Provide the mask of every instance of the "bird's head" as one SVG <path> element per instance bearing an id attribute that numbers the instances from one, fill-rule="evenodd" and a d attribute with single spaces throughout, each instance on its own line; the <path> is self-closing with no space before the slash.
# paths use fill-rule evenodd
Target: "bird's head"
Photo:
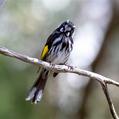
<path id="1" fill-rule="evenodd" d="M 62 33 L 66 35 L 67 36 L 72 36 L 74 32 L 75 28 L 74 24 L 70 21 L 68 20 L 64 22 L 58 27 L 58 29 L 57 30 Z"/>

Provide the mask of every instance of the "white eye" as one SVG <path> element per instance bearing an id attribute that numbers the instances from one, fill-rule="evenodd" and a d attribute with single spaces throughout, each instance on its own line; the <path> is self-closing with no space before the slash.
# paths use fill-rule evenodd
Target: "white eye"
<path id="1" fill-rule="evenodd" d="M 63 32 L 63 28 L 64 27 L 60 28 L 60 32 Z"/>

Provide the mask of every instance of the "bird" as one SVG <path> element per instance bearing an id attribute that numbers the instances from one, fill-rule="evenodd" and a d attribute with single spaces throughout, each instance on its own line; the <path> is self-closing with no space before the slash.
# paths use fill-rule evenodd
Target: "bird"
<path id="1" fill-rule="evenodd" d="M 69 20 L 67 20 L 62 23 L 51 33 L 47 39 L 46 43 L 42 51 L 40 58 L 42 60 L 48 62 L 52 64 L 64 65 L 66 64 L 68 59 L 69 59 L 70 54 L 73 48 L 73 43 L 74 43 L 73 39 L 73 35 L 75 30 L 75 25 Z M 35 104 L 36 104 L 42 99 L 43 93 L 47 79 L 48 79 L 49 70 L 45 68 L 42 67 L 40 70 L 40 72 L 39 76 L 29 91 L 28 95 L 26 99 L 26 101 L 30 101 Z M 58 73 L 57 72 L 53 72 L 53 76 L 54 78 L 56 77 Z"/>

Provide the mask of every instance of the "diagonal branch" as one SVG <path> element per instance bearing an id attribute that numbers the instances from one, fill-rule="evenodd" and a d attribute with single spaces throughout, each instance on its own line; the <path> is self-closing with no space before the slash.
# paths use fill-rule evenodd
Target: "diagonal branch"
<path id="1" fill-rule="evenodd" d="M 23 55 L 19 53 L 17 53 L 4 47 L 0 47 L 0 54 L 2 54 L 6 56 L 13 57 L 27 63 L 29 63 L 41 66 L 53 71 L 58 72 L 63 72 L 67 73 L 65 72 L 74 73 L 80 75 L 82 75 L 90 78 L 93 79 L 97 80 L 101 85 L 105 95 L 108 102 L 110 111 L 112 115 L 113 119 L 119 119 L 119 118 L 116 112 L 113 104 L 108 92 L 107 85 L 107 84 L 111 84 L 119 87 L 119 83 L 109 78 L 107 78 L 99 74 L 85 70 L 75 67 L 71 66 L 61 65 L 57 65 L 42 61 L 36 58 L 28 57 L 30 56 Z"/>

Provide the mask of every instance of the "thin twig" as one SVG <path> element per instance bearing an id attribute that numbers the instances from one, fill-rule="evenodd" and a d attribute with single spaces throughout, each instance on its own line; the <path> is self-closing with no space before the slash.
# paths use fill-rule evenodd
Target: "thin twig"
<path id="1" fill-rule="evenodd" d="M 106 97 L 108 104 L 109 104 L 109 108 L 113 118 L 115 119 L 119 119 L 114 107 L 114 106 L 109 94 L 107 84 L 103 84 L 101 83 L 102 88 Z"/>
<path id="2" fill-rule="evenodd" d="M 109 78 L 107 78 L 99 74 L 85 70 L 75 67 L 71 66 L 61 65 L 57 65 L 42 61 L 36 58 L 28 57 L 30 56 L 23 55 L 19 53 L 17 53 L 4 47 L 0 47 L 0 54 L 7 55 L 5 56 L 13 57 L 27 63 L 35 64 L 43 67 L 56 72 L 67 72 L 74 73 L 76 74 L 85 76 L 90 78 L 93 79 L 97 80 L 99 83 L 100 81 L 100 83 L 102 87 L 107 100 L 109 105 L 110 111 L 112 115 L 113 119 L 119 119 L 119 118 L 116 112 L 113 104 L 108 92 L 107 85 L 107 84 L 111 84 L 119 87 L 119 83 Z"/>

